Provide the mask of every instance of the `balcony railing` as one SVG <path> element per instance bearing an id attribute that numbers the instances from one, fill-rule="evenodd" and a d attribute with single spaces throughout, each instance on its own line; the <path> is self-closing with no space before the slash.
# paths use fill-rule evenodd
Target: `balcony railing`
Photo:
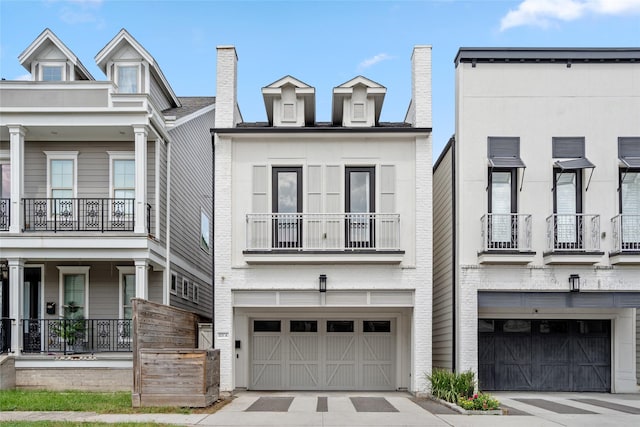
<path id="1" fill-rule="evenodd" d="M 318 214 L 302 213 L 287 214 L 281 213 L 267 213 L 265 214 L 247 214 L 246 219 L 247 250 L 252 251 L 347 251 L 360 250 L 393 251 L 400 250 L 400 214 L 360 213 Z"/>
<path id="2" fill-rule="evenodd" d="M 10 199 L 2 198 L 0 201 L 0 231 L 8 231 L 10 224 Z"/>
<path id="3" fill-rule="evenodd" d="M 0 318 L 0 354 L 9 352 L 11 349 L 11 329 L 12 319 L 2 317 L 4 318 Z"/>
<path id="4" fill-rule="evenodd" d="M 611 218 L 613 234 L 613 253 L 640 252 L 640 215 L 621 214 Z"/>
<path id="5" fill-rule="evenodd" d="M 89 198 L 23 198 L 24 208 L 24 231 L 89 231 L 100 232 L 123 231 L 134 231 L 135 221 L 135 199 Z M 147 205 L 147 231 L 150 232 L 150 205 Z"/>
<path id="6" fill-rule="evenodd" d="M 22 319 L 23 347 L 23 353 L 82 353 L 113 352 L 132 352 L 132 320 L 126 319 Z"/>
<path id="7" fill-rule="evenodd" d="M 481 221 L 482 252 L 496 251 L 513 252 L 526 252 L 531 251 L 531 214 L 492 214 L 490 213 L 482 216 Z"/>
<path id="8" fill-rule="evenodd" d="M 554 214 L 546 218 L 547 228 L 546 232 L 547 248 L 547 252 L 596 252 L 600 250 L 600 216 L 589 214 Z"/>

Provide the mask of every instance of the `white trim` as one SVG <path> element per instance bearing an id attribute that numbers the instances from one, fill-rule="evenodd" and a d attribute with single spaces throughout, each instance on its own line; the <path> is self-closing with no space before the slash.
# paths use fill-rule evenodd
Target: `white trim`
<path id="1" fill-rule="evenodd" d="M 123 279 L 125 275 L 135 275 L 135 266 L 116 266 L 119 272 L 119 293 L 118 302 L 119 300 L 118 307 L 118 319 L 124 319 L 124 312 L 123 289 Z M 135 288 L 135 281 L 134 286 Z"/>
<path id="2" fill-rule="evenodd" d="M 157 239 L 161 240 L 160 233 L 160 180 L 161 182 L 160 176 L 161 164 L 160 153 L 160 149 L 163 145 L 166 146 L 161 138 L 157 138 L 155 142 L 155 146 L 154 181 L 154 190 L 155 208 L 153 214 L 155 218 L 155 224 L 154 230 L 152 233 Z"/>
<path id="3" fill-rule="evenodd" d="M 135 171 L 135 151 L 107 151 L 109 158 L 109 198 L 115 198 L 115 190 L 113 182 L 114 181 L 113 168 L 113 162 L 116 160 L 127 160 L 134 161 L 134 173 Z M 134 193 L 135 191 L 135 176 L 134 178 Z"/>
<path id="4" fill-rule="evenodd" d="M 179 119 L 175 120 L 174 124 L 174 128 L 175 128 L 198 117 L 207 113 L 215 110 L 215 102 L 212 103 L 212 104 L 208 106 L 194 112 Z"/>
<path id="5" fill-rule="evenodd" d="M 72 197 L 76 199 L 77 195 L 78 158 L 79 152 L 77 151 L 43 151 L 46 156 L 47 190 L 47 197 L 50 198 L 52 197 L 51 178 L 50 174 L 51 172 L 51 166 L 50 164 L 52 160 L 73 160 L 73 182 Z"/>
<path id="6" fill-rule="evenodd" d="M 182 282 L 181 295 L 182 298 L 188 300 L 189 298 L 188 288 L 189 286 L 189 282 L 187 278 L 182 278 Z M 185 292 L 186 289 L 186 294 Z"/>
<path id="7" fill-rule="evenodd" d="M 197 304 L 198 304 L 200 299 L 199 294 L 199 284 L 195 282 L 194 281 L 192 285 L 193 287 L 193 296 L 192 300 Z"/>
<path id="8" fill-rule="evenodd" d="M 58 314 L 61 318 L 64 317 L 64 275 L 71 274 L 82 274 L 86 277 L 84 283 L 85 289 L 85 298 L 83 310 L 84 311 L 83 315 L 85 319 L 89 318 L 89 274 L 90 266 L 56 266 L 59 270 L 59 284 L 58 282 L 59 291 L 58 295 L 59 299 L 59 312 Z"/>

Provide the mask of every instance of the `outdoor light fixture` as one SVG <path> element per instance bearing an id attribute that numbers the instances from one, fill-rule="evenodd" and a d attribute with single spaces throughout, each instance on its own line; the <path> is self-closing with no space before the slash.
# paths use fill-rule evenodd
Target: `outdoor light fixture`
<path id="1" fill-rule="evenodd" d="M 570 292 L 579 292 L 580 290 L 580 278 L 578 274 L 572 274 L 569 276 L 569 280 Z"/>
<path id="2" fill-rule="evenodd" d="M 8 267 L 7 263 L 3 262 L 1 263 L 0 264 L 0 279 L 3 280 L 3 281 L 8 279 Z"/>
<path id="3" fill-rule="evenodd" d="M 319 292 L 326 292 L 326 289 L 327 277 L 325 274 L 321 274 L 319 277 Z"/>

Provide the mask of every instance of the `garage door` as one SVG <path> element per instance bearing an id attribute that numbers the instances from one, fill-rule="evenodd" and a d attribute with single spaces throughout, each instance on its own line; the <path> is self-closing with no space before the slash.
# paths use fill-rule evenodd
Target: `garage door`
<path id="1" fill-rule="evenodd" d="M 478 359 L 479 363 L 479 387 L 483 390 L 575 391 L 588 391 L 609 392 L 611 385 L 611 326 L 609 320 L 517 320 L 479 319 Z"/>
<path id="2" fill-rule="evenodd" d="M 290 319 L 268 320 L 254 319 L 251 323 L 252 332 L 251 345 L 251 388 L 255 390 L 393 390 L 395 386 L 395 328 L 392 320 L 386 319 L 345 320 L 341 319 Z"/>

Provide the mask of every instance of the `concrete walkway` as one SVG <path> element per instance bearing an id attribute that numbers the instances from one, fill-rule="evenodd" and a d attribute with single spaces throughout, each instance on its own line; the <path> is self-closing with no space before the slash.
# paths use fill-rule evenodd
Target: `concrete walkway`
<path id="1" fill-rule="evenodd" d="M 327 392 L 242 392 L 215 414 L 131 414 L 127 415 L 68 412 L 0 412 L 0 421 L 20 420 L 31 421 L 46 420 L 53 421 L 60 420 L 90 422 L 151 422 L 189 426 L 411 426 L 485 426 L 489 427 L 514 426 L 581 426 L 640 426 L 640 395 L 621 395 L 593 393 L 494 393 L 511 415 L 496 416 L 484 415 L 462 415 L 429 401 L 416 400 L 408 393 Z"/>

